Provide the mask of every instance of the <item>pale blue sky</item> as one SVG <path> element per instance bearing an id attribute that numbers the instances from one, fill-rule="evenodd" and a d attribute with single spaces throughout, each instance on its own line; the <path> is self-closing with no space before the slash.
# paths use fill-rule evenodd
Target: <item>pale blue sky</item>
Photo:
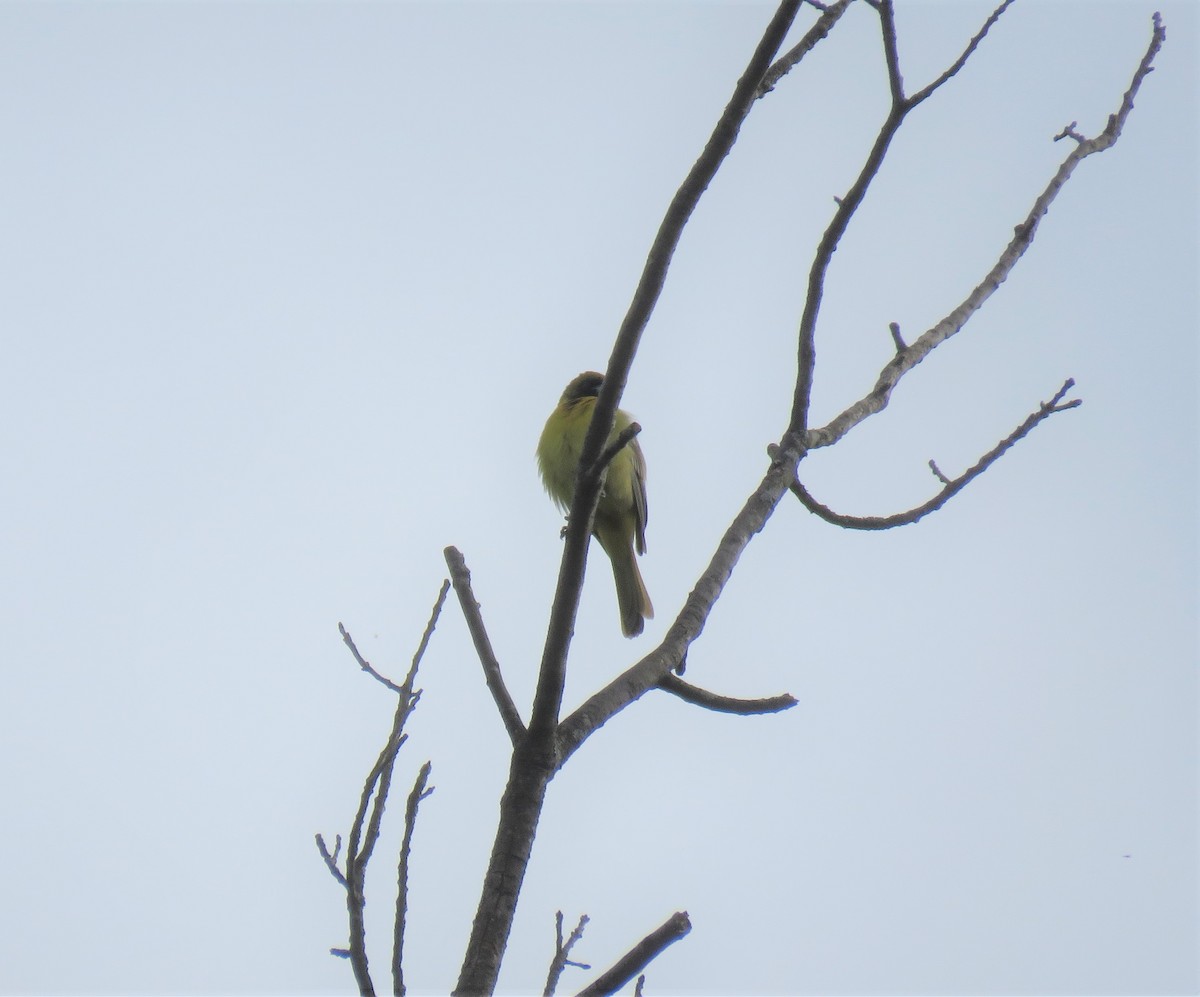
<path id="1" fill-rule="evenodd" d="M 339 993 L 353 990 L 349 967 L 326 953 L 346 941 L 343 897 L 315 854 L 312 833 L 344 833 L 393 706 L 340 645 L 340 620 L 380 670 L 402 676 L 443 575 L 445 544 L 463 550 L 513 696 L 527 713 L 560 551 L 558 514 L 540 489 L 532 452 L 544 419 L 570 376 L 603 366 L 664 207 L 709 133 L 774 6 L 757 3 L 25 3 L 0 5 L 0 263 L 3 655 L 0 988 L 5 993 Z M 776 718 L 724 718 L 653 693 L 602 729 L 552 784 L 504 972 L 506 993 L 541 992 L 557 910 L 593 918 L 576 956 L 601 968 L 678 908 L 690 911 L 695 930 L 651 966 L 648 993 L 1181 993 L 1197 988 L 1197 16 L 1193 4 L 1161 3 L 1169 37 L 1117 147 L 1082 164 L 1014 274 L 975 321 L 903 381 L 888 410 L 805 463 L 805 479 L 820 499 L 847 513 L 891 513 L 933 494 L 928 458 L 958 473 L 1073 376 L 1084 406 L 1051 419 L 934 518 L 886 535 L 840 532 L 787 501 L 749 549 L 689 660 L 689 678 L 713 690 L 751 696 L 791 691 L 800 706 Z M 817 239 L 879 126 L 887 95 L 873 13 L 862 3 L 756 110 L 686 233 L 623 401 L 643 425 L 652 506 L 643 571 L 659 615 L 636 643 L 621 639 L 606 565 L 588 575 L 568 679 L 568 709 L 652 647 L 678 609 L 786 424 L 805 275 Z M 1005 16 L 958 79 L 915 112 L 833 263 L 820 327 L 814 418 L 822 422 L 868 390 L 891 351 L 890 320 L 913 337 L 954 307 L 986 270 L 1068 149 L 1050 138 L 1072 120 L 1093 135 L 1115 108 L 1149 39 L 1152 4 L 1020 1 Z M 453 603 L 431 643 L 399 782 L 431 758 L 434 785 L 415 838 L 409 978 L 414 993 L 444 993 L 456 980 L 507 767 L 507 742 Z M 952 60 L 992 5 L 913 2 L 898 10 L 905 78 L 914 89 Z M 397 826 L 391 822 L 368 891 L 373 964 L 384 987 Z"/>

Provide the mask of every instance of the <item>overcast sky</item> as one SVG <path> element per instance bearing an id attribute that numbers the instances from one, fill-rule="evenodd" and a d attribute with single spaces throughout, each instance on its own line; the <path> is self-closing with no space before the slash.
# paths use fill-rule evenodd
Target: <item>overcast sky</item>
<path id="1" fill-rule="evenodd" d="M 7 993 L 350 993 L 343 894 L 317 857 L 312 834 L 345 833 L 394 706 L 340 644 L 340 620 L 379 670 L 402 677 L 445 572 L 444 546 L 463 550 L 507 681 L 526 716 L 557 570 L 561 519 L 538 483 L 533 446 L 563 385 L 580 370 L 603 368 L 662 212 L 710 132 L 774 7 L 763 3 L 7 3 L 0 5 L 2 633 L 0 991 Z M 1047 421 L 933 518 L 887 534 L 844 532 L 787 500 L 752 543 L 688 660 L 688 679 L 722 693 L 796 695 L 797 708 L 766 719 L 721 716 L 651 693 L 596 734 L 552 783 L 501 980 L 505 993 L 540 992 L 553 947 L 555 910 L 592 920 L 574 956 L 601 969 L 677 909 L 689 911 L 695 929 L 650 967 L 647 994 L 1153 994 L 1197 990 L 1197 9 L 1163 0 L 1168 40 L 1116 147 L 1081 164 L 1013 275 L 969 326 L 905 378 L 888 408 L 801 468 L 816 497 L 845 513 L 884 514 L 917 505 L 937 490 L 926 461 L 960 473 L 1073 376 L 1084 405 Z M 757 107 L 687 230 L 622 402 L 643 424 L 651 506 L 644 574 L 659 615 L 635 642 L 621 638 L 608 566 L 593 557 L 569 667 L 568 710 L 650 649 L 669 625 L 787 423 L 806 273 L 815 245 L 886 114 L 887 87 L 874 12 L 857 3 L 823 44 Z M 892 350 L 889 321 L 913 339 L 957 305 L 991 265 L 1069 148 L 1051 138 L 1073 120 L 1089 136 L 1104 128 L 1147 45 L 1155 3 L 1022 0 L 1005 15 L 959 77 L 912 115 L 833 262 L 820 323 L 813 421 L 822 423 L 868 391 Z M 434 784 L 415 835 L 408 973 L 413 993 L 446 993 L 457 977 L 508 767 L 508 744 L 453 600 L 422 664 L 423 695 L 396 773 L 402 787 L 431 758 Z M 954 60 L 992 4 L 900 2 L 901 69 L 914 90 Z M 394 801 L 368 889 L 370 954 L 384 989 L 400 800 Z M 568 969 L 563 993 L 591 979 Z"/>

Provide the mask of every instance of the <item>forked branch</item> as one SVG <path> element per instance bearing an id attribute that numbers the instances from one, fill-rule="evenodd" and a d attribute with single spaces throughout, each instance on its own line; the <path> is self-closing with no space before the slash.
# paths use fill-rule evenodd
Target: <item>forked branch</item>
<path id="1" fill-rule="evenodd" d="M 364 782 L 347 844 L 344 874 L 337 867 L 337 856 L 341 846 L 340 834 L 333 854 L 329 852 L 321 835 L 316 836 L 318 851 L 331 873 L 345 889 L 349 924 L 349 948 L 330 950 L 334 954 L 349 959 L 361 995 L 374 994 L 365 947 L 365 873 L 379 836 L 397 754 L 407 738 L 403 728 L 420 699 L 420 691 L 414 689 L 417 671 L 435 628 L 450 585 L 444 581 L 404 681 L 399 686 L 386 679 L 365 662 L 345 628 L 339 623 L 339 631 L 361 667 L 383 684 L 397 693 L 398 701 L 388 739 Z"/>
<path id="2" fill-rule="evenodd" d="M 1161 17 L 1155 13 L 1150 43 L 1116 112 L 1110 116 L 1106 128 L 1094 138 L 1084 140 L 1070 125 L 1057 138 L 1072 137 L 1076 144 L 1034 203 L 1024 219 L 1015 227 L 1013 236 L 991 269 L 959 305 L 911 344 L 901 350 L 883 367 L 872 390 L 822 427 L 808 430 L 804 437 L 807 450 L 833 445 L 865 419 L 887 407 L 892 392 L 902 378 L 943 342 L 958 333 L 1008 277 L 1033 241 L 1039 223 L 1078 165 L 1087 157 L 1110 147 L 1115 143 L 1133 106 L 1134 99 L 1144 79 L 1153 70 L 1153 62 L 1165 38 Z"/>
<path id="3" fill-rule="evenodd" d="M 798 332 L 797 375 L 787 433 L 801 436 L 804 450 L 815 446 L 809 427 L 809 416 L 815 367 L 815 334 L 827 276 L 835 251 L 883 164 L 892 141 L 911 111 L 939 86 L 960 71 L 990 29 L 1012 1 L 1006 0 L 993 12 L 962 53 L 940 77 L 913 97 L 905 97 L 897 43 L 892 0 L 882 0 L 874 6 L 879 15 L 890 96 L 890 109 L 858 175 L 844 196 L 836 199 L 837 208 L 818 245 L 808 276 L 805 301 Z"/>
<path id="4" fill-rule="evenodd" d="M 790 487 L 806 509 L 831 524 L 859 530 L 883 530 L 914 523 L 940 508 L 951 498 L 982 473 L 1035 427 L 1053 414 L 1075 408 L 1083 403 L 1080 399 L 1064 402 L 1063 398 L 1074 385 L 1074 379 L 1068 379 L 1048 402 L 1044 402 L 1013 431 L 957 478 L 947 478 L 931 460 L 930 469 L 944 486 L 938 494 L 915 508 L 887 516 L 851 516 L 835 512 L 815 499 L 797 478 Z"/>
<path id="5" fill-rule="evenodd" d="M 563 937 L 563 913 L 559 910 L 556 914 L 556 950 L 552 959 L 542 997 L 553 997 L 563 970 L 569 965 L 583 970 L 591 969 L 590 965 L 569 959 L 570 952 L 582 937 L 584 930 L 590 919 L 586 914 L 581 915 L 576 926 L 565 941 Z"/>

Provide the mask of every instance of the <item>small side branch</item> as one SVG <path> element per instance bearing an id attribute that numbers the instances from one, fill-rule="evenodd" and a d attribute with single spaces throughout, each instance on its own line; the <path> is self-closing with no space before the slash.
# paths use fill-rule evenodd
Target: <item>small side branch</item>
<path id="1" fill-rule="evenodd" d="M 431 762 L 426 761 L 419 771 L 406 803 L 405 814 L 405 827 L 400 850 L 397 875 L 397 891 L 392 958 L 393 993 L 399 997 L 406 993 L 403 974 L 403 954 L 407 917 L 408 876 L 411 847 L 419 803 L 433 793 L 433 787 L 426 787 L 431 770 Z"/>
<path id="2" fill-rule="evenodd" d="M 1005 0 L 991 14 L 977 33 L 972 38 L 965 49 L 955 62 L 933 81 L 922 89 L 908 98 L 908 103 L 913 106 L 920 103 L 951 78 L 959 72 L 991 28 L 1015 0 Z"/>
<path id="3" fill-rule="evenodd" d="M 323 860 L 331 874 L 343 888 L 348 888 L 347 880 L 337 864 L 342 845 L 342 839 L 340 834 L 336 835 L 335 842 L 335 847 L 331 855 L 322 835 L 318 832 L 315 836 L 316 844 Z"/>
<path id="4" fill-rule="evenodd" d="M 798 64 L 809 51 L 825 38 L 850 5 L 853 0 L 839 0 L 835 3 L 817 6 L 823 13 L 796 45 L 771 65 L 759 85 L 756 97 L 760 98 L 773 90 L 780 80 Z"/>
<path id="5" fill-rule="evenodd" d="M 579 993 L 579 997 L 600 997 L 614 993 L 641 972 L 658 954 L 691 931 L 691 922 L 686 912 L 676 912 L 662 925 L 636 945 L 611 968 L 600 976 L 589 986 Z"/>
<path id="6" fill-rule="evenodd" d="M 453 545 L 444 549 L 444 555 L 451 574 L 451 579 L 483 670 L 486 683 L 492 695 L 511 742 L 516 745 L 525 735 L 525 726 L 508 691 L 484 624 L 479 605 L 473 594 L 470 572 L 461 553 Z"/>
<path id="7" fill-rule="evenodd" d="M 1044 402 L 1011 433 L 1002 440 L 959 477 L 951 479 L 945 476 L 934 462 L 930 461 L 931 470 L 944 486 L 940 492 L 928 501 L 910 510 L 888 516 L 851 516 L 835 512 L 815 499 L 797 478 L 790 488 L 807 510 L 828 522 L 847 528 L 863 530 L 882 530 L 914 523 L 940 508 L 969 483 L 985 471 L 1010 448 L 1051 415 L 1077 407 L 1083 402 L 1079 399 L 1063 402 L 1065 396 L 1075 383 L 1073 379 L 1068 379 L 1048 402 Z"/>
<path id="8" fill-rule="evenodd" d="M 744 716 L 774 713 L 789 709 L 797 705 L 797 700 L 788 693 L 775 696 L 755 699 L 742 699 L 717 694 L 689 683 L 673 674 L 669 674 L 658 682 L 658 687 L 676 696 L 684 701 L 713 711 Z"/>
<path id="9" fill-rule="evenodd" d="M 349 649 L 362 670 L 366 672 L 394 693 L 402 694 L 403 690 L 401 686 L 391 681 L 376 670 L 361 654 L 351 636 L 342 623 L 339 621 L 338 628 L 344 642 Z"/>
<path id="10" fill-rule="evenodd" d="M 571 950 L 580 939 L 589 920 L 588 914 L 581 915 L 577 924 L 565 941 L 563 937 L 563 913 L 559 910 L 556 914 L 556 951 L 551 963 L 542 997 L 553 997 L 563 970 L 568 965 L 585 970 L 590 969 L 590 965 L 572 960 L 568 957 Z"/>
<path id="11" fill-rule="evenodd" d="M 621 431 L 618 435 L 602 452 L 588 473 L 590 475 L 598 475 L 606 469 L 619 452 L 635 438 L 641 431 L 642 427 L 635 421 Z"/>

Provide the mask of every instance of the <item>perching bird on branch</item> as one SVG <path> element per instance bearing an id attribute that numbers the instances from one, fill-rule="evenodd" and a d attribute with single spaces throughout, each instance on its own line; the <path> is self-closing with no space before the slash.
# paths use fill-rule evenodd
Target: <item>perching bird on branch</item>
<path id="1" fill-rule="evenodd" d="M 645 619 L 653 618 L 653 607 L 639 571 L 634 551 L 645 554 L 645 527 L 647 522 L 646 463 L 636 438 L 629 441 L 608 464 L 594 518 L 593 532 L 612 563 L 623 634 L 629 638 L 642 633 Z M 573 498 L 578 462 L 604 377 L 598 372 L 584 372 L 570 382 L 547 421 L 537 447 L 538 466 L 546 490 L 561 509 L 568 510 Z M 631 426 L 633 419 L 619 408 L 606 447 Z"/>

